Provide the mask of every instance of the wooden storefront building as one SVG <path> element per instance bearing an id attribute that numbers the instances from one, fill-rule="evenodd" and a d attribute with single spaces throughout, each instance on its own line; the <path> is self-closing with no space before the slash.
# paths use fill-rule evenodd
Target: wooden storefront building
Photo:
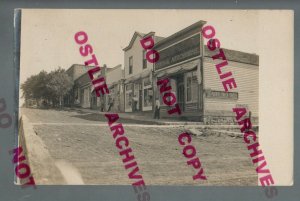
<path id="1" fill-rule="evenodd" d="M 205 23 L 204 21 L 200 21 L 156 43 L 153 49 L 159 51 L 160 59 L 154 64 L 153 83 L 160 79 L 167 78 L 170 80 L 172 91 L 176 94 L 177 102 L 180 106 L 182 113 L 178 118 L 188 119 L 213 123 L 226 123 L 233 122 L 233 115 L 232 108 L 238 106 L 244 106 L 250 111 L 254 120 L 258 121 L 258 56 L 256 55 L 227 49 L 223 49 L 228 60 L 228 64 L 227 68 L 232 72 L 237 82 L 238 88 L 229 92 L 225 92 L 214 65 L 221 62 L 212 60 L 211 56 L 218 53 L 209 51 L 203 41 L 201 30 Z M 160 99 L 161 107 L 161 117 L 169 116 L 167 112 L 170 108 L 163 104 L 162 97 L 155 83 L 153 87 L 156 99 Z M 154 99 L 153 105 L 156 103 Z"/>

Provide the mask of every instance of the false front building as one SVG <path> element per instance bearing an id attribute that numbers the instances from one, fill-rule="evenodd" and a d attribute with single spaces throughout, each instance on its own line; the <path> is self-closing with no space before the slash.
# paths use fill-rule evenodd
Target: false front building
<path id="1" fill-rule="evenodd" d="M 74 64 L 69 68 L 68 68 L 66 72 L 71 79 L 74 84 L 68 95 L 65 98 L 65 106 L 69 106 L 71 107 L 76 106 L 85 108 L 89 108 L 90 106 L 90 96 L 91 86 L 87 72 L 90 69 L 94 67 L 78 64 Z"/>
<path id="2" fill-rule="evenodd" d="M 122 66 L 121 64 L 112 68 L 108 68 L 106 74 L 106 83 L 108 87 L 110 93 L 103 97 L 105 97 L 105 111 L 118 112 L 124 112 L 125 108 L 124 102 L 124 69 L 123 71 Z"/>
<path id="3" fill-rule="evenodd" d="M 91 83 L 90 77 L 88 76 L 88 70 L 95 67 L 89 66 L 74 64 L 67 71 L 67 73 L 71 78 L 74 83 L 73 88 L 65 98 L 65 106 L 78 107 L 92 109 L 96 109 L 101 111 L 105 111 L 124 112 L 124 88 L 123 81 L 124 73 L 121 64 L 113 68 L 109 68 L 104 64 L 100 72 L 94 74 L 94 77 L 98 77 L 100 76 L 104 77 L 108 86 L 110 92 L 108 95 L 104 95 L 98 98 L 95 93 L 94 88 Z"/>
<path id="4" fill-rule="evenodd" d="M 145 52 L 141 46 L 140 41 L 143 37 L 152 36 L 155 42 L 157 42 L 164 38 L 156 36 L 154 32 L 146 34 L 135 32 L 128 46 L 123 49 L 124 53 L 124 62 L 125 94 L 125 112 L 146 111 L 152 111 L 153 105 L 153 97 L 152 78 L 153 64 L 146 61 Z"/>
<path id="5" fill-rule="evenodd" d="M 161 108 L 161 116 L 171 116 L 166 112 L 171 108 L 163 104 L 162 97 L 156 84 L 157 80 L 168 78 L 173 91 L 176 95 L 182 114 L 177 116 L 182 118 L 213 123 L 223 123 L 234 122 L 232 108 L 239 106 L 246 107 L 251 112 L 253 120 L 257 122 L 258 114 L 258 56 L 256 55 L 222 48 L 225 53 L 228 63 L 227 69 L 232 72 L 236 81 L 238 88 L 225 92 L 221 81 L 216 70 L 215 65 L 221 62 L 220 60 L 212 60 L 211 56 L 218 52 L 213 53 L 207 49 L 207 46 L 203 44 L 203 40 L 201 30 L 205 23 L 204 21 L 200 21 L 160 41 L 155 43 L 154 49 L 159 52 L 160 58 L 154 65 L 153 83 L 155 98 L 160 100 Z"/>

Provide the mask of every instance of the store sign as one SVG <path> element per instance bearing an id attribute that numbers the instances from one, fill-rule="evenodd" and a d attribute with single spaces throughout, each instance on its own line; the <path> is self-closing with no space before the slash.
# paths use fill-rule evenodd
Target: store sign
<path id="1" fill-rule="evenodd" d="M 238 93 L 236 92 L 228 92 L 220 91 L 206 90 L 205 93 L 207 98 L 218 98 L 225 99 L 238 100 Z"/>
<path id="2" fill-rule="evenodd" d="M 178 63 L 183 61 L 194 57 L 200 55 L 200 34 L 198 34 L 194 36 L 185 40 L 159 52 L 160 58 L 155 64 L 155 70 L 158 70 L 173 64 Z"/>

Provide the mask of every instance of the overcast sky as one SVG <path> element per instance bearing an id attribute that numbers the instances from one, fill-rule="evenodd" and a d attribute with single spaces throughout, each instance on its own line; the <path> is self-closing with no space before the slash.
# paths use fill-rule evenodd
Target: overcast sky
<path id="1" fill-rule="evenodd" d="M 106 64 L 111 67 L 124 63 L 124 55 L 122 49 L 128 45 L 135 31 L 146 33 L 152 31 L 156 32 L 156 35 L 166 37 L 200 20 L 207 21 L 207 24 L 213 25 L 216 30 L 216 36 L 221 42 L 221 46 L 225 48 L 248 52 L 258 54 L 256 41 L 258 24 L 258 16 L 257 11 L 211 10 L 65 10 L 27 9 L 22 11 L 21 46 L 21 65 L 20 80 L 22 84 L 30 75 L 39 73 L 42 70 L 50 71 L 60 66 L 67 69 L 74 63 L 83 64 L 84 58 L 80 55 L 78 50 L 79 46 L 74 42 L 74 34 L 79 31 L 85 31 L 89 37 L 89 42 L 93 47 L 95 53 L 101 65 Z"/>

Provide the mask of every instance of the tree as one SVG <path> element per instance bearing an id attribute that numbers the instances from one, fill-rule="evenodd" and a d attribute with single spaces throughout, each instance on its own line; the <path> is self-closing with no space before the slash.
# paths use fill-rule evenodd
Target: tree
<path id="1" fill-rule="evenodd" d="M 41 71 L 38 75 L 33 75 L 26 80 L 22 85 L 21 83 L 21 88 L 23 92 L 23 96 L 27 104 L 27 100 L 35 99 L 38 105 L 39 101 L 42 100 L 46 101 L 49 104 L 51 100 L 53 107 L 58 101 L 61 108 L 63 96 L 67 94 L 72 87 L 73 83 L 71 79 L 64 70 L 64 69 L 59 68 L 49 73 L 45 71 Z"/>
<path id="2" fill-rule="evenodd" d="M 46 71 L 41 71 L 39 74 L 35 75 L 33 75 L 26 80 L 21 86 L 21 88 L 23 92 L 23 97 L 27 100 L 31 99 L 35 99 L 37 104 L 38 104 L 40 99 L 48 97 L 47 96 L 48 92 L 45 90 L 48 77 L 48 75 Z"/>
<path id="3" fill-rule="evenodd" d="M 22 92 L 22 97 L 24 97 L 26 101 L 27 100 L 33 98 L 33 83 L 35 82 L 34 78 L 35 80 L 35 76 L 32 76 L 28 78 L 27 79 L 22 85 L 21 83 L 21 87 L 23 94 Z"/>
<path id="4" fill-rule="evenodd" d="M 46 88 L 49 93 L 53 96 L 59 99 L 59 104 L 62 108 L 63 98 L 71 89 L 73 85 L 73 81 L 72 80 L 67 74 L 64 69 L 63 69 L 59 67 L 59 68 L 55 70 L 50 72 L 48 75 L 49 77 L 47 81 Z"/>

